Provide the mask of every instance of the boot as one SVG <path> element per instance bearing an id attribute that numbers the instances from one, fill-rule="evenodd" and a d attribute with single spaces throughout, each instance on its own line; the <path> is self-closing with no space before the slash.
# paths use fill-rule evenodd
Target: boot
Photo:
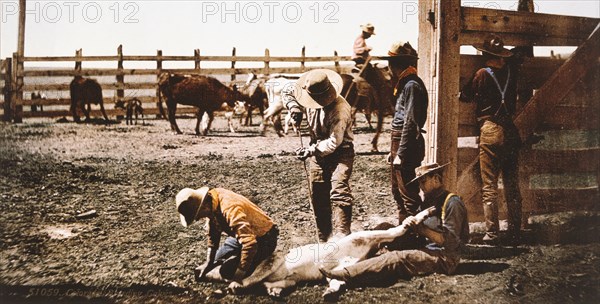
<path id="1" fill-rule="evenodd" d="M 332 232 L 332 214 L 331 205 L 329 199 L 329 188 L 323 183 L 316 183 L 316 182 L 312 184 L 313 194 L 313 198 L 311 202 L 313 209 L 315 217 L 317 230 L 318 230 L 318 237 L 320 242 L 327 242 Z"/>
<path id="2" fill-rule="evenodd" d="M 334 223 L 335 227 L 334 235 L 341 236 L 345 236 L 350 234 L 351 232 L 352 205 L 348 206 L 337 206 L 335 209 L 335 219 Z"/>
<path id="3" fill-rule="evenodd" d="M 483 239 L 484 243 L 492 245 L 496 244 L 498 240 L 499 225 L 498 214 L 498 209 L 497 204 L 493 203 L 485 203 L 484 201 L 483 206 L 484 214 L 486 226 L 486 233 Z"/>

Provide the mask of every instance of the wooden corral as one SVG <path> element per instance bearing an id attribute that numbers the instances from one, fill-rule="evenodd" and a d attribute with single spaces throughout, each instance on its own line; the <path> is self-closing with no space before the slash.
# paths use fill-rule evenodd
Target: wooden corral
<path id="1" fill-rule="evenodd" d="M 19 57 L 17 54 L 3 62 L 8 62 L 7 68 L 15 72 L 8 71 L 6 78 L 12 80 L 1 86 L 14 93 L 12 98 L 4 99 L 4 120 L 17 120 L 30 117 L 51 117 L 70 116 L 68 91 L 70 79 L 76 75 L 95 78 L 108 76 L 116 78 L 114 82 L 100 81 L 103 91 L 113 91 L 113 94 L 104 94 L 104 103 L 111 106 L 118 99 L 136 97 L 144 103 L 144 112 L 148 114 L 160 114 L 156 104 L 159 94 L 155 78 L 162 72 L 219 76 L 230 75 L 230 80 L 221 79 L 225 84 L 236 81 L 236 76 L 252 73 L 265 75 L 302 73 L 315 68 L 330 68 L 342 73 L 350 72 L 352 62 L 349 56 L 338 56 L 337 51 L 331 56 L 306 56 L 303 47 L 300 56 L 271 56 L 269 50 L 265 50 L 264 56 L 237 56 L 234 48 L 231 56 L 201 56 L 199 49 L 194 50 L 194 54 L 189 56 L 165 55 L 159 49 L 156 55 L 141 56 L 137 55 L 124 55 L 122 46 L 118 46 L 115 56 L 83 56 L 82 50 L 77 50 L 74 56 Z M 69 62 L 74 63 L 75 69 L 54 68 L 48 69 L 23 69 L 24 64 L 33 62 Z M 116 69 L 87 68 L 81 67 L 88 62 L 115 62 Z M 194 64 L 194 69 L 163 68 L 164 62 L 189 62 Z M 155 62 L 156 68 L 123 68 L 129 62 Z M 202 68 L 202 62 L 231 62 L 231 68 Z M 35 91 L 46 92 L 49 98 L 44 100 L 31 100 L 28 96 Z M 237 62 L 256 62 L 263 67 L 247 68 L 236 68 Z M 107 112 L 108 116 L 124 115 L 124 111 L 108 105 Z M 31 105 L 56 106 L 52 109 L 43 111 L 28 111 Z M 193 108 L 183 106 L 178 108 L 178 114 L 195 112 Z M 27 80 L 44 77 L 44 83 L 33 83 Z M 146 93 L 131 95 L 125 91 L 146 91 Z M 99 111 L 92 106 L 92 116 L 99 116 Z M 20 81 L 24 86 L 9 86 Z M 145 77 L 143 82 L 136 78 Z M 280 67 L 288 63 L 289 67 Z M 66 96 L 55 97 L 66 93 Z M 271 65 L 278 62 L 278 66 Z"/>
<path id="2" fill-rule="evenodd" d="M 430 115 L 427 123 L 428 143 L 427 160 L 441 163 L 452 162 L 445 178 L 449 187 L 460 194 L 467 203 L 471 221 L 481 221 L 483 217 L 480 192 L 481 183 L 478 171 L 478 150 L 476 141 L 478 126 L 475 117 L 475 105 L 458 102 L 458 93 L 464 84 L 483 63 L 480 56 L 460 54 L 460 46 L 481 42 L 490 32 L 500 35 L 508 46 L 574 46 L 578 49 L 566 60 L 548 57 L 526 58 L 521 70 L 518 87 L 525 99 L 519 100 L 516 124 L 523 140 L 531 139 L 531 135 L 544 136 L 540 142 L 527 146 L 522 150 L 520 160 L 520 182 L 524 215 L 549 212 L 579 210 L 598 210 L 600 198 L 598 183 L 600 179 L 599 109 L 600 81 L 600 40 L 599 19 L 536 13 L 528 11 L 512 11 L 462 7 L 459 0 L 420 0 L 419 72 L 431 93 Z M 532 1 L 520 0 L 520 7 L 532 7 Z M 501 206 L 501 216 L 505 216 L 505 210 Z"/>

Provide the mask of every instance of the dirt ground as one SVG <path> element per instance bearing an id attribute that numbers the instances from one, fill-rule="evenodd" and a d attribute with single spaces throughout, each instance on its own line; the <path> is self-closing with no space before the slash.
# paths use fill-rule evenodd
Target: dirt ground
<path id="1" fill-rule="evenodd" d="M 58 302 L 179 303 L 215 302 L 230 303 L 270 303 L 274 302 L 307 303 L 320 302 L 325 282 L 305 283 L 281 299 L 271 299 L 259 288 L 241 296 L 227 295 L 223 298 L 214 297 L 213 290 L 225 288 L 226 284 L 194 282 L 192 270 L 205 259 L 206 239 L 202 225 L 193 225 L 187 229 L 181 226 L 174 205 L 174 196 L 183 187 L 217 186 L 231 189 L 248 197 L 271 215 L 281 228 L 279 251 L 314 241 L 314 226 L 307 198 L 306 182 L 302 163 L 291 156 L 301 140 L 292 135 L 280 139 L 272 130 L 265 136 L 259 136 L 257 125 L 239 128 L 236 134 L 229 133 L 221 119 L 217 118 L 216 129 L 207 137 L 194 136 L 194 119 L 178 119 L 184 135 L 173 135 L 166 120 L 147 120 L 146 125 L 128 126 L 123 123 L 59 123 L 54 119 L 28 119 L 22 124 L 0 124 L 0 303 Z M 598 243 L 543 246 L 530 242 L 517 248 L 503 247 L 495 248 L 472 244 L 456 275 L 434 275 L 403 280 L 391 286 L 354 287 L 345 292 L 338 301 L 347 303 L 597 303 L 599 298 L 600 247 Z M 382 135 L 379 154 L 369 153 L 372 134 L 360 120 L 356 133 L 356 158 L 352 183 L 355 199 L 353 230 L 368 229 L 396 212 L 388 184 L 388 168 L 384 160 L 389 144 L 389 131 Z"/>

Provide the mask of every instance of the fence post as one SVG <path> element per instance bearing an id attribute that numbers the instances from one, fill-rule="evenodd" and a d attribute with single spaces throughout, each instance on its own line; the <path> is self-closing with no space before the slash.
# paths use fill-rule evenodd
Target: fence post
<path id="1" fill-rule="evenodd" d="M 335 68 L 337 73 L 341 73 L 341 68 L 340 66 L 338 52 L 336 51 L 334 51 L 334 62 Z"/>
<path id="2" fill-rule="evenodd" d="M 75 63 L 75 67 L 76 75 L 82 76 L 81 75 L 82 64 L 81 59 L 76 59 Z M 82 49 L 78 49 L 80 50 L 76 50 L 75 56 L 78 58 L 81 58 L 82 56 Z"/>
<path id="3" fill-rule="evenodd" d="M 306 59 L 305 52 L 305 46 L 303 46 L 301 52 L 301 71 L 302 73 L 305 72 L 305 57 Z"/>
<path id="4" fill-rule="evenodd" d="M 197 70 L 198 73 L 200 73 L 200 60 L 201 62 L 200 55 L 200 51 L 199 49 L 195 49 L 194 52 L 194 69 Z"/>
<path id="5" fill-rule="evenodd" d="M 12 58 L 8 57 L 5 61 L 5 73 L 4 84 L 5 82 L 4 89 L 4 110 L 3 121 L 12 121 L 12 83 L 13 78 L 12 71 Z"/>
<path id="6" fill-rule="evenodd" d="M 15 86 L 12 92 L 13 92 L 11 100 L 11 107 L 13 118 L 14 123 L 22 123 L 23 105 L 22 107 L 23 92 L 22 88 L 24 83 L 23 74 L 23 62 L 21 58 L 16 51 L 13 55 L 13 78 L 15 82 Z"/>
<path id="7" fill-rule="evenodd" d="M 265 58 L 264 65 L 263 74 L 267 76 L 270 75 L 270 52 L 268 48 L 266 48 L 265 51 Z"/>
<path id="8" fill-rule="evenodd" d="M 166 118 L 162 116 L 164 114 L 160 112 L 161 106 L 162 108 L 160 93 L 161 95 L 160 89 L 158 85 L 158 81 L 160 76 L 162 72 L 162 50 L 157 50 L 157 59 L 156 68 L 157 72 L 156 77 L 157 82 L 156 95 L 156 103 L 158 110 L 159 108 L 159 113 L 155 116 L 158 118 Z"/>
<path id="9" fill-rule="evenodd" d="M 234 46 L 232 51 L 232 55 L 231 70 L 232 68 L 231 81 L 234 82 L 235 82 L 236 78 L 235 64 L 236 62 L 236 49 Z"/>
<path id="10" fill-rule="evenodd" d="M 118 55 L 118 73 L 116 77 L 117 84 L 119 88 L 117 89 L 116 94 L 117 100 L 124 100 L 124 84 L 123 63 L 123 56 L 122 45 L 119 45 L 117 49 Z"/>

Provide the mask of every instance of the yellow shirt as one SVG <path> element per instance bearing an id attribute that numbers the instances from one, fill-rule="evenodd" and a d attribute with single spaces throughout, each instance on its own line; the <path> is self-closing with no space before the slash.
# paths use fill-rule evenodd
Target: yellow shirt
<path id="1" fill-rule="evenodd" d="M 263 236 L 272 228 L 274 224 L 271 218 L 267 215 L 257 206 L 245 197 L 226 189 L 220 188 L 213 188 L 208 192 L 212 197 L 212 215 L 209 219 L 208 244 L 210 248 L 215 248 L 219 245 L 221 233 L 225 233 L 230 236 L 234 237 L 241 243 L 242 247 L 239 268 L 243 270 L 247 271 L 252 262 L 257 250 L 257 238 Z"/>

